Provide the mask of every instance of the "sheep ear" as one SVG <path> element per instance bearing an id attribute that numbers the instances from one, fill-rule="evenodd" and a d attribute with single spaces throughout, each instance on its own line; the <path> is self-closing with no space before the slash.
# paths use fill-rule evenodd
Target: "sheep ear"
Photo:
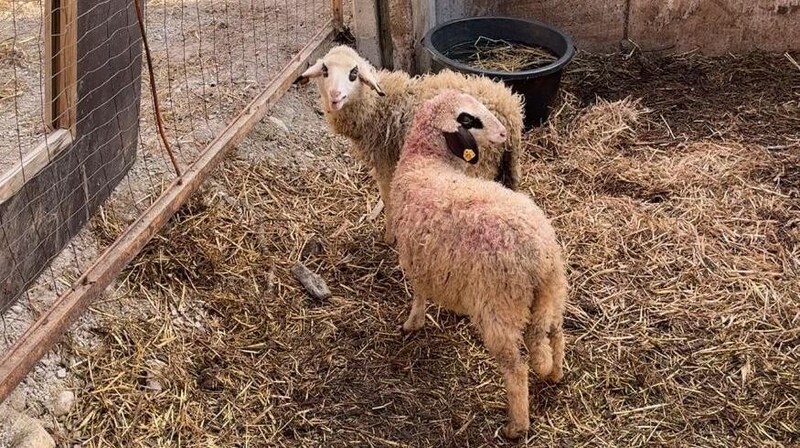
<path id="1" fill-rule="evenodd" d="M 377 80 L 374 70 L 366 67 L 359 67 L 359 77 L 360 81 L 366 84 L 370 87 L 380 96 L 385 96 L 385 93 L 380 86 Z"/>
<path id="2" fill-rule="evenodd" d="M 318 77 L 322 75 L 322 71 L 323 63 L 321 59 L 307 69 L 297 77 L 293 84 L 305 85 L 304 84 L 308 83 L 310 79 Z"/>
<path id="3" fill-rule="evenodd" d="M 473 136 L 467 129 L 460 125 L 459 126 L 456 132 L 445 132 L 444 134 L 447 145 L 452 153 L 461 159 L 473 165 L 479 162 L 479 151 L 477 143 Z"/>

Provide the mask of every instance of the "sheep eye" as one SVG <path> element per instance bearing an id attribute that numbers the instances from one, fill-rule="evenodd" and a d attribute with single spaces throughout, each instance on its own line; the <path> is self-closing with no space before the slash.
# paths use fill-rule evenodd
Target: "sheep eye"
<path id="1" fill-rule="evenodd" d="M 480 119 L 469 114 L 463 111 L 457 118 L 458 123 L 462 125 L 466 129 L 480 129 L 484 127 Z"/>
<path id="2" fill-rule="evenodd" d="M 355 82 L 357 78 L 358 74 L 358 67 L 356 66 L 351 70 L 349 75 L 349 79 L 351 82 Z"/>
<path id="3" fill-rule="evenodd" d="M 321 69 L 323 77 L 327 77 L 328 75 L 328 70 L 327 66 L 323 64 Z"/>

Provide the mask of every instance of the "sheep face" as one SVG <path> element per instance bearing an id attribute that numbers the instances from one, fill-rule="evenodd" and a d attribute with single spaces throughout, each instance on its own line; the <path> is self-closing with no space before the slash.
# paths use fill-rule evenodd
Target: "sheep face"
<path id="1" fill-rule="evenodd" d="M 448 90 L 432 98 L 416 119 L 416 126 L 423 128 L 429 126 L 442 135 L 446 146 L 452 154 L 471 164 L 477 163 L 479 159 L 479 147 L 489 144 L 500 144 L 506 141 L 507 133 L 506 129 L 500 122 L 485 106 L 472 96 L 452 90 Z"/>
<path id="2" fill-rule="evenodd" d="M 316 79 L 322 100 L 323 106 L 326 112 L 338 112 L 349 102 L 354 100 L 363 94 L 362 89 L 364 84 L 376 92 L 381 96 L 385 95 L 377 80 L 374 68 L 351 48 L 344 46 L 338 46 L 333 48 L 323 57 L 301 74 L 296 83 L 304 84 L 310 79 Z"/>

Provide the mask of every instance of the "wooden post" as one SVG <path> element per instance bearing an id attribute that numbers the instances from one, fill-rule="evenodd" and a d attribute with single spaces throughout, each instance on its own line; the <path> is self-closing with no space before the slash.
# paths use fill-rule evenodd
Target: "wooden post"
<path id="1" fill-rule="evenodd" d="M 241 142 L 252 128 L 262 119 L 270 107 L 276 103 L 312 58 L 316 57 L 333 39 L 334 33 L 330 21 L 300 53 L 296 55 L 259 96 L 254 99 L 224 131 L 201 152 L 196 161 L 191 164 L 182 177 L 173 181 L 159 198 L 109 246 L 75 283 L 71 289 L 62 295 L 28 329 L 4 355 L 0 360 L 0 403 L 4 400 L 35 365 L 47 351 L 51 349 L 76 318 L 101 294 L 123 269 L 186 201 L 224 158 L 226 151 Z"/>
<path id="2" fill-rule="evenodd" d="M 395 70 L 403 67 L 395 66 L 393 58 L 394 47 L 392 39 L 392 27 L 390 13 L 390 0 L 376 0 L 378 14 L 379 38 L 379 42 L 381 54 L 382 67 L 389 70 Z"/>
<path id="3" fill-rule="evenodd" d="M 431 68 L 431 59 L 429 54 L 422 46 L 422 40 L 424 36 L 430 29 L 436 25 L 436 0 L 411 0 L 412 7 L 413 27 L 413 33 L 416 62 L 416 69 L 418 74 L 428 72 Z"/>
<path id="4" fill-rule="evenodd" d="M 342 0 L 331 0 L 332 16 L 332 21 L 334 30 L 338 33 L 344 31 L 344 20 L 343 11 Z"/>
<path id="5" fill-rule="evenodd" d="M 45 118 L 50 130 L 67 129 L 74 134 L 76 121 L 77 91 L 77 1 L 71 0 L 47 0 L 45 6 L 44 28 L 45 62 L 44 66 L 45 74 Z"/>
<path id="6" fill-rule="evenodd" d="M 376 0 L 353 0 L 354 35 L 356 39 L 356 44 L 358 52 L 376 67 L 382 67 L 378 13 L 378 6 Z"/>

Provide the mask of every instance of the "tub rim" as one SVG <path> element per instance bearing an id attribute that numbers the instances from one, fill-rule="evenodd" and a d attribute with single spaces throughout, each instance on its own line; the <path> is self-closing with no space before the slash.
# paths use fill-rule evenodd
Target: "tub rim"
<path id="1" fill-rule="evenodd" d="M 436 62 L 445 66 L 450 66 L 460 71 L 478 75 L 492 76 L 507 80 L 514 80 L 527 79 L 545 76 L 561 71 L 573 58 L 576 51 L 571 37 L 556 27 L 534 20 L 503 16 L 484 16 L 455 19 L 445 22 L 430 29 L 422 39 L 422 46 Z M 553 32 L 566 42 L 566 51 L 557 60 L 547 65 L 528 70 L 511 72 L 479 69 L 449 58 L 439 51 L 432 43 L 433 34 L 455 24 L 463 22 L 492 21 L 514 21 L 536 26 Z"/>

